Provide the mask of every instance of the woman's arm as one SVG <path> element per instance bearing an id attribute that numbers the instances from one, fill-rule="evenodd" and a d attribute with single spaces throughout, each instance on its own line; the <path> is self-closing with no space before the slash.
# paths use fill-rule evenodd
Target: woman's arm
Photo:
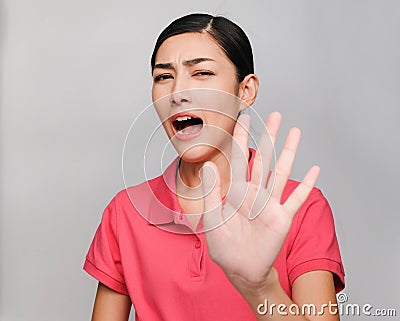
<path id="1" fill-rule="evenodd" d="M 334 281 L 332 272 L 318 270 L 305 273 L 301 275 L 293 282 L 292 291 L 292 298 L 295 303 L 300 306 L 312 303 L 316 305 L 317 312 L 322 312 L 321 316 L 313 317 L 309 317 L 310 320 L 318 320 L 335 321 L 340 319 L 339 314 L 334 312 L 338 311 Z M 321 309 L 325 307 L 323 311 Z"/>
<path id="2" fill-rule="evenodd" d="M 109 288 L 103 284 L 99 282 L 92 315 L 92 321 L 128 321 L 129 316 L 132 304 L 129 296 L 119 293 Z"/>
<path id="3" fill-rule="evenodd" d="M 328 271 L 313 271 L 303 274 L 294 281 L 292 289 L 292 301 L 281 287 L 275 269 L 271 269 L 270 275 L 268 276 L 269 280 L 264 290 L 256 294 L 254 292 L 245 294 L 244 296 L 259 321 L 276 320 L 305 320 L 336 321 L 340 320 L 338 311 L 334 283 L 332 273 Z"/>

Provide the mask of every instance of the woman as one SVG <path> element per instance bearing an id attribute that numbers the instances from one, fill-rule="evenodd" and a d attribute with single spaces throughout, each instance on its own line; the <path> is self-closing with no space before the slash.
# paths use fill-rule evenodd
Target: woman
<path id="1" fill-rule="evenodd" d="M 298 128 L 290 131 L 275 167 L 273 180 L 269 170 L 270 152 L 267 130 L 263 134 L 257 151 L 247 148 L 250 117 L 242 112 L 256 100 L 259 80 L 254 73 L 252 50 L 248 38 L 237 25 L 225 18 L 201 14 L 191 14 L 175 20 L 158 37 L 151 60 L 153 78 L 152 99 L 161 121 L 179 156 L 161 176 L 119 192 L 107 207 L 86 258 L 84 269 L 99 281 L 92 320 L 127 320 L 132 302 L 135 308 L 137 320 L 256 320 L 339 320 L 338 314 L 328 310 L 329 304 L 336 304 L 335 293 L 344 288 L 344 274 L 329 205 L 319 190 L 313 187 L 320 170 L 314 165 L 300 183 L 288 179 L 300 137 Z M 221 104 L 221 110 L 193 107 L 196 95 L 200 97 L 220 92 L 220 99 L 234 96 L 239 103 Z M 280 125 L 280 114 L 272 113 L 265 123 L 273 143 Z M 304 304 L 314 304 L 319 315 L 297 310 Z"/>

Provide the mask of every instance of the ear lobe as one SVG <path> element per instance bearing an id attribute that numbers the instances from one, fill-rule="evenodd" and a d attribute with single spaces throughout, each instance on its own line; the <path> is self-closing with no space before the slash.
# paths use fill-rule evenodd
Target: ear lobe
<path id="1" fill-rule="evenodd" d="M 259 81 L 257 76 L 254 74 L 248 74 L 242 81 L 239 85 L 239 93 L 238 97 L 242 100 L 245 101 L 247 106 L 251 106 L 254 102 L 257 96 L 258 90 Z"/>

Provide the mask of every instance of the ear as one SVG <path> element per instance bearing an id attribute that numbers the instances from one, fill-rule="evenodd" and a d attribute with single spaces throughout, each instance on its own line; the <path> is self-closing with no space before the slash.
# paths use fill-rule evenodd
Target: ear
<path id="1" fill-rule="evenodd" d="M 239 91 L 238 96 L 241 100 L 245 101 L 247 106 L 251 106 L 254 102 L 257 96 L 258 90 L 259 81 L 257 76 L 254 74 L 248 74 L 242 81 L 239 85 Z"/>

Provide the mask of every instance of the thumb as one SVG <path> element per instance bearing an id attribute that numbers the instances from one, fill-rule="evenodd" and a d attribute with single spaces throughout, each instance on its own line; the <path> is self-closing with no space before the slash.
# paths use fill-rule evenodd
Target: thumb
<path id="1" fill-rule="evenodd" d="M 204 164 L 201 170 L 201 175 L 204 204 L 203 222 L 205 231 L 212 229 L 218 226 L 223 223 L 222 214 L 221 187 L 221 182 L 219 172 L 217 166 L 213 163 L 207 160 Z"/>

